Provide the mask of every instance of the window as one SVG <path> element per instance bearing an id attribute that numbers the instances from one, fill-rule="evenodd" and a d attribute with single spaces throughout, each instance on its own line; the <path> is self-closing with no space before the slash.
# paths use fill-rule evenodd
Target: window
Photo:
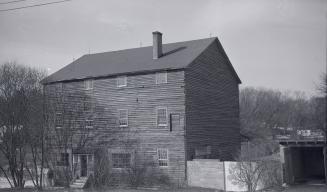
<path id="1" fill-rule="evenodd" d="M 59 160 L 58 158 L 57 165 L 60 166 L 68 166 L 69 164 L 69 154 L 67 153 L 60 153 Z"/>
<path id="2" fill-rule="evenodd" d="M 56 113 L 55 120 L 55 127 L 58 128 L 62 128 L 63 124 L 63 118 L 62 113 Z"/>
<path id="3" fill-rule="evenodd" d="M 168 149 L 158 149 L 157 152 L 158 158 L 158 162 L 160 167 L 167 167 L 168 165 Z"/>
<path id="4" fill-rule="evenodd" d="M 170 119 L 170 124 L 169 128 L 170 126 L 170 131 L 177 130 L 181 128 L 180 125 L 181 127 L 181 119 L 180 114 L 170 114 L 169 117 L 170 115 L 169 121 Z"/>
<path id="5" fill-rule="evenodd" d="M 130 168 L 131 166 L 131 154 L 129 153 L 112 153 L 112 156 L 113 168 Z"/>
<path id="6" fill-rule="evenodd" d="M 62 92 L 63 88 L 63 84 L 61 83 L 57 83 L 56 86 L 56 92 Z"/>
<path id="7" fill-rule="evenodd" d="M 85 122 L 85 128 L 93 128 L 93 120 L 91 119 L 86 119 Z"/>
<path id="8" fill-rule="evenodd" d="M 93 162 L 93 155 L 91 155 L 89 154 L 87 158 L 87 161 L 91 163 Z"/>
<path id="9" fill-rule="evenodd" d="M 118 113 L 119 117 L 119 126 L 122 127 L 127 127 L 128 125 L 128 110 L 124 109 L 122 109 L 118 110 L 119 114 Z"/>
<path id="10" fill-rule="evenodd" d="M 167 72 L 164 72 L 160 73 L 156 73 L 156 84 L 162 84 L 167 83 Z"/>
<path id="11" fill-rule="evenodd" d="M 93 80 L 86 80 L 84 81 L 85 85 L 85 89 L 88 90 L 92 90 L 93 88 Z"/>
<path id="12" fill-rule="evenodd" d="M 78 155 L 74 154 L 73 156 L 73 160 L 74 164 L 77 163 L 78 163 L 79 157 Z"/>
<path id="13" fill-rule="evenodd" d="M 73 156 L 73 168 L 76 170 L 78 168 L 79 156 L 75 154 Z"/>
<path id="14" fill-rule="evenodd" d="M 123 87 L 127 86 L 127 76 L 119 76 L 121 77 L 117 77 L 117 87 Z"/>
<path id="15" fill-rule="evenodd" d="M 88 101 L 84 101 L 84 107 L 83 105 L 84 111 L 86 111 L 87 112 L 92 110 L 92 102 Z"/>
<path id="16" fill-rule="evenodd" d="M 195 158 L 200 159 L 209 159 L 211 154 L 211 146 L 197 146 L 199 147 L 195 148 Z"/>
<path id="17" fill-rule="evenodd" d="M 160 126 L 167 126 L 167 108 L 163 107 L 159 107 L 158 109 L 157 107 L 157 125 Z"/>

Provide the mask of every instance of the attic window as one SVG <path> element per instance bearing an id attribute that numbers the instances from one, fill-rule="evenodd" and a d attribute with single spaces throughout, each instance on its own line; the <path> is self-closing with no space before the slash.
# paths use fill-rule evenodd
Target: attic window
<path id="1" fill-rule="evenodd" d="M 61 83 L 57 83 L 56 86 L 56 92 L 62 92 L 63 88 L 63 84 Z"/>
<path id="2" fill-rule="evenodd" d="M 162 84 L 167 83 L 167 72 L 163 72 L 159 73 L 156 73 L 156 84 Z"/>
<path id="3" fill-rule="evenodd" d="M 117 87 L 123 87 L 127 86 L 127 76 L 121 76 L 117 77 Z"/>
<path id="4" fill-rule="evenodd" d="M 84 81 L 85 89 L 86 90 L 92 90 L 93 88 L 93 80 L 86 80 Z"/>

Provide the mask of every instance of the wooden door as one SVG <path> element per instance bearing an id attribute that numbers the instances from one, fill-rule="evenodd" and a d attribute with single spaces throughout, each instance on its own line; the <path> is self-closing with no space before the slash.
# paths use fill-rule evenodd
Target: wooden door
<path id="1" fill-rule="evenodd" d="M 86 177 L 87 175 L 87 155 L 80 155 L 81 165 L 81 177 Z"/>

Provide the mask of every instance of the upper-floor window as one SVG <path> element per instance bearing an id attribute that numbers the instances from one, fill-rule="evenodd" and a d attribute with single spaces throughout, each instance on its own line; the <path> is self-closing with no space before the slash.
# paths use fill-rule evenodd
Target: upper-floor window
<path id="1" fill-rule="evenodd" d="M 92 90 L 93 88 L 93 80 L 85 80 L 84 82 L 85 90 Z"/>
<path id="2" fill-rule="evenodd" d="M 93 128 L 93 119 L 86 119 L 85 122 L 85 128 Z"/>
<path id="3" fill-rule="evenodd" d="M 157 110 L 157 125 L 160 126 L 167 126 L 167 118 L 168 120 L 167 113 L 167 108 L 165 107 L 158 107 Z"/>
<path id="4" fill-rule="evenodd" d="M 130 168 L 131 166 L 131 153 L 112 153 L 112 158 L 113 168 Z"/>
<path id="5" fill-rule="evenodd" d="M 158 162 L 160 167 L 167 167 L 168 165 L 168 149 L 158 149 L 157 152 L 158 158 Z"/>
<path id="6" fill-rule="evenodd" d="M 167 83 L 167 72 L 159 72 L 161 73 L 156 73 L 156 84 L 160 84 Z"/>
<path id="7" fill-rule="evenodd" d="M 119 111 L 118 109 L 119 121 L 119 126 L 122 127 L 127 127 L 128 125 L 128 110 L 126 109 L 120 109 Z"/>
<path id="8" fill-rule="evenodd" d="M 85 112 L 89 112 L 92 111 L 92 102 L 87 100 L 85 100 L 84 99 L 83 108 Z"/>
<path id="9" fill-rule="evenodd" d="M 55 127 L 58 128 L 62 128 L 63 124 L 63 117 L 62 113 L 56 113 L 55 118 Z"/>
<path id="10" fill-rule="evenodd" d="M 117 77 L 117 87 L 123 87 L 127 86 L 127 76 L 121 76 Z"/>
<path id="11" fill-rule="evenodd" d="M 55 85 L 56 89 L 56 92 L 60 92 L 60 94 L 63 90 L 63 85 L 60 81 L 60 83 L 58 83 Z"/>

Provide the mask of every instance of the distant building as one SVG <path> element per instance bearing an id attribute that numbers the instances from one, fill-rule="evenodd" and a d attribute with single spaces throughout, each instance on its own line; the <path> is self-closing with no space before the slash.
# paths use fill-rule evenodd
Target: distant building
<path id="1" fill-rule="evenodd" d="M 218 39 L 211 38 L 166 44 L 162 44 L 162 33 L 153 31 L 153 46 L 116 51 L 85 55 L 46 78 L 43 82 L 48 100 L 55 103 L 59 96 L 62 103 L 55 105 L 52 129 L 53 133 L 67 130 L 73 126 L 75 131 L 80 135 L 87 132 L 89 137 L 82 146 L 75 138 L 70 141 L 70 149 L 57 155 L 57 166 L 71 167 L 74 172 L 74 177 L 85 177 L 93 173 L 96 160 L 95 151 L 100 148 L 104 149 L 108 155 L 112 169 L 123 170 L 135 165 L 138 166 L 150 160 L 159 171 L 167 175 L 174 182 L 186 181 L 186 161 L 196 158 L 202 158 L 226 160 L 232 160 L 240 149 L 239 92 L 239 86 L 241 82 Z M 76 116 L 73 123 L 64 118 L 65 114 L 64 108 L 75 104 L 79 110 L 71 114 Z M 74 100 L 76 94 L 84 95 Z M 128 139 L 129 145 L 125 145 Z M 51 146 L 60 148 L 61 146 Z"/>

